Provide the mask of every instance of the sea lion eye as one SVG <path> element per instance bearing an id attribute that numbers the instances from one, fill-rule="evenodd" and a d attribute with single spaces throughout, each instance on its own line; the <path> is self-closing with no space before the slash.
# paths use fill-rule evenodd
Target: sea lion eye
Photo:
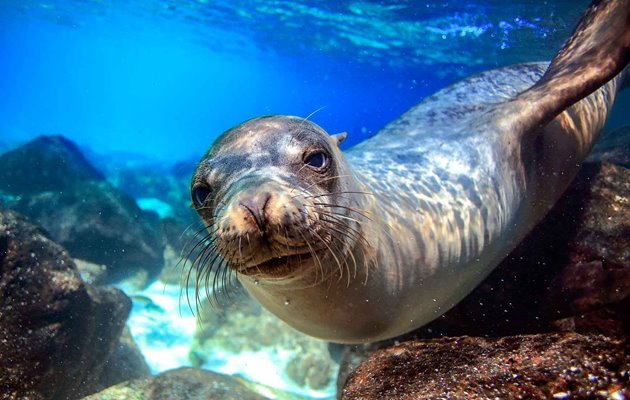
<path id="1" fill-rule="evenodd" d="M 209 187 L 204 185 L 197 185 L 192 190 L 192 198 L 194 206 L 198 208 L 202 206 L 206 201 L 209 196 L 211 191 Z"/>
<path id="2" fill-rule="evenodd" d="M 320 151 L 309 154 L 304 160 L 304 163 L 309 166 L 314 168 L 320 170 L 327 166 L 329 162 L 329 157 L 323 151 Z"/>

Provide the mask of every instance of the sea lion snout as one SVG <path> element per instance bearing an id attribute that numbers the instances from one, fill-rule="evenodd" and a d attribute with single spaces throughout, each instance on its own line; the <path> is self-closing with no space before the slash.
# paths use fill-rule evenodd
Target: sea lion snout
<path id="1" fill-rule="evenodd" d="M 240 271 L 261 272 L 261 264 L 273 259 L 306 254 L 311 251 L 305 241 L 311 240 L 313 226 L 317 221 L 317 217 L 309 212 L 302 196 L 297 196 L 277 182 L 267 182 L 250 188 L 242 188 L 229 199 L 225 207 L 220 209 L 216 219 L 219 221 L 216 233 L 217 247 L 231 267 Z"/>
<path id="2" fill-rule="evenodd" d="M 285 188 L 281 183 L 273 182 L 266 183 L 238 191 L 229 201 L 228 206 L 221 217 L 225 224 L 231 223 L 242 230 L 242 232 L 257 235 L 265 235 L 271 240 L 275 239 L 274 235 L 278 233 L 283 237 L 297 229 L 297 225 L 307 223 L 306 217 L 308 213 L 306 209 L 308 205 L 292 192 L 289 188 Z"/>
<path id="3" fill-rule="evenodd" d="M 270 192 L 265 191 L 261 193 L 255 193 L 254 195 L 248 196 L 240 200 L 239 205 L 244 208 L 252 219 L 254 220 L 260 231 L 265 231 L 266 227 L 266 222 L 265 209 L 270 200 L 272 196 Z"/>

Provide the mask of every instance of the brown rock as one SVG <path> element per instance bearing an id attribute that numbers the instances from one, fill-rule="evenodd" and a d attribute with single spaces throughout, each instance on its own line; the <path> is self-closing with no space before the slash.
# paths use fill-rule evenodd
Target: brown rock
<path id="1" fill-rule="evenodd" d="M 109 388 L 101 392 L 88 396 L 83 400 L 118 400 L 122 399 L 147 400 L 178 400 L 201 399 L 242 400 L 265 400 L 266 398 L 250 389 L 244 381 L 237 378 L 194 368 L 182 368 L 165 372 L 153 378 L 145 378 L 126 382 Z"/>
<path id="2" fill-rule="evenodd" d="M 133 339 L 128 328 L 125 327 L 118 343 L 108 358 L 100 375 L 100 385 L 102 388 L 111 386 L 126 381 L 134 379 L 139 379 L 151 376 L 151 371 L 142 354 L 139 348 Z"/>
<path id="3" fill-rule="evenodd" d="M 341 399 L 430 399 L 443 398 L 466 399 L 497 398 L 514 399 L 585 398 L 630 397 L 630 348 L 627 342 L 598 335 L 585 336 L 571 332 L 565 333 L 511 336 L 501 338 L 455 337 L 407 342 L 378 351 L 370 356 L 349 378 L 341 394 Z"/>
<path id="4" fill-rule="evenodd" d="M 104 176 L 89 163 L 75 144 L 61 136 L 41 136 L 5 154 L 0 155 L 0 186 L 6 191 L 13 194 L 31 194 L 51 190 L 62 191 L 88 181 L 104 181 Z"/>
<path id="5" fill-rule="evenodd" d="M 223 399 L 227 400 L 231 399 L 246 400 L 264 400 L 265 397 L 253 392 L 235 378 L 203 370 L 190 368 L 182 368 L 161 374 L 154 379 L 148 387 L 148 399 L 155 400 L 184 399 Z"/>
<path id="6" fill-rule="evenodd" d="M 100 372 L 117 343 L 131 305 L 129 299 L 121 292 L 115 289 L 93 288 L 82 281 L 75 265 L 64 249 L 50 240 L 44 232 L 13 211 L 0 210 L 0 372 L 0 392 L 8 398 L 53 399 L 74 399 L 99 389 Z"/>
<path id="7" fill-rule="evenodd" d="M 157 214 L 142 211 L 133 199 L 106 182 L 95 182 L 89 181 L 62 191 L 48 191 L 24 196 L 10 207 L 25 215 L 32 221 L 45 228 L 56 242 L 64 246 L 74 257 L 107 266 L 106 281 L 112 283 L 141 271 L 146 271 L 152 280 L 158 276 L 164 264 L 163 256 L 164 246 Z"/>

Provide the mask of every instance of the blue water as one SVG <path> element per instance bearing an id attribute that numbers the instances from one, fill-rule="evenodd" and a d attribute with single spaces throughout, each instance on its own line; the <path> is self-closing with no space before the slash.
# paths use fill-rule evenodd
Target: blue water
<path id="1" fill-rule="evenodd" d="M 450 2 L 343 1 L 337 2 L 297 1 L 174 1 L 158 2 L 131 1 L 0 1 L 0 145 L 15 145 L 41 134 L 59 133 L 100 154 L 131 153 L 168 162 L 199 157 L 218 134 L 243 120 L 262 114 L 277 113 L 305 116 L 317 111 L 312 118 L 330 132 L 350 132 L 349 146 L 368 137 L 424 97 L 456 79 L 481 70 L 517 62 L 550 59 L 572 28 L 587 1 L 548 2 L 524 1 L 507 5 L 502 1 Z"/>

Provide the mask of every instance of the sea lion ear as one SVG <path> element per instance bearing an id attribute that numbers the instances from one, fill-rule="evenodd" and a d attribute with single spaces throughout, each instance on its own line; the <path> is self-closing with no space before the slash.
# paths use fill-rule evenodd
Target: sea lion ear
<path id="1" fill-rule="evenodd" d="M 338 147 L 346 138 L 348 134 L 347 132 L 342 132 L 337 134 L 331 135 L 332 141 L 337 144 Z"/>

